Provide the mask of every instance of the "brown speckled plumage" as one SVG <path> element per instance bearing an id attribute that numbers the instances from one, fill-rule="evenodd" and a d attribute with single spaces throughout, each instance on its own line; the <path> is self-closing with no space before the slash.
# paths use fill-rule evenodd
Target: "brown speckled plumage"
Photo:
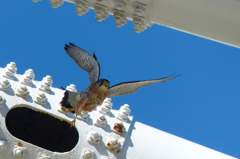
<path id="1" fill-rule="evenodd" d="M 100 106 L 105 98 L 106 98 L 109 87 L 109 82 L 106 80 L 106 81 L 103 79 L 99 80 L 100 82 L 100 86 L 96 81 L 95 83 L 90 85 L 83 93 L 78 93 L 76 96 L 76 100 L 74 108 L 71 109 L 70 107 L 69 111 L 74 110 L 76 115 L 74 119 L 71 123 L 71 126 L 76 124 L 75 123 L 76 119 L 79 114 L 80 116 L 81 111 L 85 111 L 90 112 L 95 109 L 99 104 Z"/>

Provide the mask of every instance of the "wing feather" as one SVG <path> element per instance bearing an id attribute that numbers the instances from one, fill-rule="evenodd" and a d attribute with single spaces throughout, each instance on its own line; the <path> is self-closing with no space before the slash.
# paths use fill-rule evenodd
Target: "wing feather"
<path id="1" fill-rule="evenodd" d="M 83 97 L 87 97 L 87 98 L 89 97 L 89 93 L 83 92 L 78 92 L 78 93 L 66 90 L 65 89 L 64 95 L 60 103 L 60 105 L 65 107 L 68 108 L 74 108 L 77 100 L 77 96 L 78 98 L 78 99 Z"/>
<path id="2" fill-rule="evenodd" d="M 79 67 L 88 72 L 89 76 L 90 83 L 92 84 L 98 80 L 99 79 L 100 71 L 100 67 L 99 63 L 95 54 L 93 52 L 93 56 L 84 50 L 71 43 L 68 44 L 70 45 L 65 45 L 64 49 L 65 49 L 68 54 L 76 63 Z"/>
<path id="3" fill-rule="evenodd" d="M 65 107 L 67 108 L 71 108 L 75 107 L 76 99 L 77 95 L 81 94 L 79 93 L 77 93 L 66 90 L 64 93 L 64 95 L 61 102 L 60 101 L 60 105 Z"/>
<path id="4" fill-rule="evenodd" d="M 108 92 L 107 98 L 108 97 L 112 97 L 122 95 L 124 95 L 136 92 L 138 89 L 144 86 L 146 86 L 150 85 L 154 83 L 161 82 L 165 82 L 172 79 L 176 77 L 176 76 L 172 77 L 169 77 L 157 79 L 151 80 L 138 81 L 126 82 L 120 83 L 111 87 L 110 88 Z"/>

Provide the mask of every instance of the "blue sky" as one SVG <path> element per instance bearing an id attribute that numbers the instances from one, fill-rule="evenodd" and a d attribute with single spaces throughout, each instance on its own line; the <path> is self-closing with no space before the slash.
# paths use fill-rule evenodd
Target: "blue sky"
<path id="1" fill-rule="evenodd" d="M 30 1 L 2 1 L 0 7 L 0 57 L 0 67 L 4 67 L 13 60 L 17 65 L 19 74 L 23 74 L 27 69 L 32 68 L 36 75 L 35 79 L 40 81 L 45 75 L 52 75 L 54 87 L 65 86 L 74 83 L 79 91 L 85 90 L 89 84 L 87 73 L 80 69 L 70 57 L 65 53 L 64 44 L 71 42 L 81 47 L 90 53 L 95 52 L 101 66 L 101 78 L 106 78 L 114 85 L 121 82 L 160 78 L 174 74 L 181 74 L 181 76 L 164 83 L 159 83 L 142 88 L 133 94 L 112 98 L 114 109 L 119 109 L 122 104 L 129 104 L 135 120 L 170 133 L 235 157 L 240 158 L 240 89 L 240 62 L 240 50 L 236 48 L 188 34 L 164 27 L 156 25 L 139 34 L 134 32 L 133 25 L 130 21 L 120 29 L 116 27 L 112 16 L 100 23 L 96 21 L 93 9 L 84 16 L 77 16 L 74 5 L 66 2 L 57 9 L 52 9 L 49 1 L 41 1 L 37 3 Z"/>

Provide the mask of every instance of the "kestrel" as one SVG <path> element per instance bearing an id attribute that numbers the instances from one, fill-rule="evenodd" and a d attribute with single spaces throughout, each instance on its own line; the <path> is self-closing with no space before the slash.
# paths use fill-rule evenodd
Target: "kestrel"
<path id="1" fill-rule="evenodd" d="M 66 90 L 62 99 L 60 103 L 63 107 L 69 108 L 69 111 L 75 111 L 75 116 L 74 121 L 70 122 L 71 126 L 75 125 L 76 118 L 82 111 L 86 111 L 90 112 L 98 106 L 102 104 L 103 100 L 107 97 L 111 97 L 133 93 L 137 91 L 141 87 L 150 85 L 154 83 L 160 82 L 164 82 L 172 79 L 176 77 L 176 76 L 157 79 L 151 80 L 137 81 L 125 82 L 117 84 L 109 88 L 110 82 L 105 79 L 99 79 L 100 71 L 100 66 L 95 53 L 91 54 L 71 43 L 69 45 L 65 45 L 64 49 L 65 49 L 68 54 L 76 63 L 79 67 L 88 72 L 91 85 L 83 92 L 79 92 L 77 93 Z"/>

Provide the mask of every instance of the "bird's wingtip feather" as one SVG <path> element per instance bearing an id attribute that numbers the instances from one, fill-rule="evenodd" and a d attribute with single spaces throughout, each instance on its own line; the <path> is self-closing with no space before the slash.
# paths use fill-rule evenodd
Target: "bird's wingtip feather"
<path id="1" fill-rule="evenodd" d="M 72 46 L 76 46 L 76 45 L 70 42 L 68 43 Z"/>
<path id="2" fill-rule="evenodd" d="M 65 45 L 64 49 L 67 51 L 70 46 L 66 44 Z"/>
<path id="3" fill-rule="evenodd" d="M 181 76 L 183 74 L 177 74 L 179 75 L 175 75 L 174 78 Z"/>
<path id="4" fill-rule="evenodd" d="M 98 60 L 94 52 L 93 51 L 93 56 L 96 61 L 98 61 Z"/>

